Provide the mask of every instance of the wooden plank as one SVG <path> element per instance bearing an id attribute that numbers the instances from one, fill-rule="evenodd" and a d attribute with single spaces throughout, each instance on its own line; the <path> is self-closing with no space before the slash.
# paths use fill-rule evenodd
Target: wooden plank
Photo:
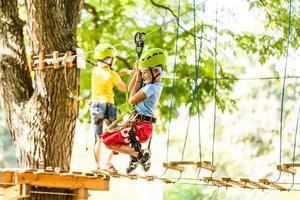
<path id="1" fill-rule="evenodd" d="M 167 178 L 159 178 L 157 179 L 167 184 L 169 183 L 173 183 L 171 182 L 173 181 Z"/>
<path id="2" fill-rule="evenodd" d="M 67 58 L 66 62 L 66 65 L 67 69 L 71 69 L 73 66 L 72 59 Z M 71 51 L 67 51 L 66 54 L 67 57 L 68 57 L 72 56 L 72 52 Z"/>
<path id="3" fill-rule="evenodd" d="M 282 171 L 280 172 L 285 172 L 293 174 L 296 174 L 296 169 L 289 166 L 283 165 L 277 165 L 277 170 Z"/>
<path id="4" fill-rule="evenodd" d="M 181 166 L 175 165 L 168 163 L 163 163 L 163 167 L 169 169 L 176 170 L 181 172 L 185 170 L 185 168 Z"/>
<path id="5" fill-rule="evenodd" d="M 52 174 L 43 173 L 39 174 L 27 173 L 18 173 L 16 174 L 17 178 L 17 182 L 18 184 L 27 183 L 32 185 L 33 186 L 47 187 L 54 188 L 68 188 L 75 189 L 83 187 L 90 190 L 108 190 L 109 188 L 109 180 L 98 177 L 93 178 L 89 177 L 82 176 L 78 177 L 66 176 L 62 176 L 58 174 Z"/>
<path id="6" fill-rule="evenodd" d="M 262 189 L 267 189 L 269 188 L 259 183 L 254 182 L 247 178 L 242 178 L 240 179 L 243 183 L 244 181 L 247 186 L 248 184 L 253 187 L 258 188 L 264 190 Z"/>
<path id="7" fill-rule="evenodd" d="M 34 68 L 33 64 L 33 60 L 32 55 L 29 55 L 28 58 L 27 62 L 28 64 L 29 72 L 33 71 L 33 66 Z"/>
<path id="8" fill-rule="evenodd" d="M 203 179 L 205 182 L 212 183 L 217 186 L 220 187 L 232 187 L 232 185 L 228 183 L 224 182 L 220 180 L 214 179 L 211 177 L 203 177 Z"/>
<path id="9" fill-rule="evenodd" d="M 14 185 L 14 180 L 13 178 L 14 172 L 0 172 L 0 187 L 8 187 L 12 185 Z"/>
<path id="10" fill-rule="evenodd" d="M 175 165 L 196 165 L 197 163 L 198 162 L 190 161 L 171 161 L 170 164 Z"/>
<path id="11" fill-rule="evenodd" d="M 59 69 L 60 67 L 58 59 L 59 57 L 59 52 L 58 51 L 54 51 L 53 54 L 53 65 L 54 69 Z"/>
<path id="12" fill-rule="evenodd" d="M 45 54 L 42 52 L 40 52 L 39 55 L 39 68 L 42 72 L 43 71 L 46 69 L 45 60 Z"/>
<path id="13" fill-rule="evenodd" d="M 287 163 L 282 165 L 285 165 L 283 166 L 292 167 L 300 167 L 300 163 Z"/>
<path id="14" fill-rule="evenodd" d="M 128 178 L 132 180 L 137 180 L 139 177 L 139 175 L 135 174 L 127 174 Z"/>
<path id="15" fill-rule="evenodd" d="M 157 177 L 158 176 L 151 175 L 147 175 L 145 176 L 144 176 L 139 177 L 148 181 L 154 181 Z"/>
<path id="16" fill-rule="evenodd" d="M 230 179 L 232 178 L 225 177 L 220 178 L 223 179 L 221 180 L 232 185 L 234 185 L 244 188 L 252 188 L 248 186 L 247 185 L 235 180 Z"/>
<path id="17" fill-rule="evenodd" d="M 211 164 L 209 161 L 200 161 L 202 162 L 197 162 L 197 167 L 200 168 L 206 169 L 212 171 L 212 172 L 216 171 L 216 167 L 212 165 Z"/>
<path id="18" fill-rule="evenodd" d="M 268 179 L 260 179 L 259 181 L 264 184 L 266 185 L 270 185 L 269 186 L 278 190 L 283 191 L 288 190 L 282 186 L 269 181 Z"/>

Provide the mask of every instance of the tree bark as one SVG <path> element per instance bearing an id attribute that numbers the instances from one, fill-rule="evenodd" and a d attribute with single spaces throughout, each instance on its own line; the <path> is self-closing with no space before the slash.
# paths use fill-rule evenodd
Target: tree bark
<path id="1" fill-rule="evenodd" d="M 1 105 L 4 109 L 7 121 L 16 149 L 17 162 L 20 168 L 37 168 L 40 161 L 44 162 L 46 166 L 59 167 L 66 170 L 70 169 L 70 161 L 72 150 L 76 119 L 78 115 L 78 102 L 75 98 L 70 98 L 70 92 L 67 88 L 75 95 L 79 95 L 79 70 L 75 68 L 68 70 L 61 68 L 56 70 L 52 69 L 47 69 L 44 71 L 36 70 L 36 75 L 32 83 L 29 71 L 27 66 L 22 23 L 18 16 L 18 7 L 17 0 L 0 0 L 0 101 Z M 51 55 L 53 51 L 58 51 L 62 53 L 68 50 L 75 51 L 76 47 L 76 28 L 79 18 L 79 8 L 80 0 L 49 0 L 45 1 L 37 0 L 26 0 L 27 19 L 26 23 L 33 54 L 37 55 L 41 52 Z M 31 199 L 66 199 L 71 198 L 66 196 L 52 198 L 51 195 L 37 195 Z M 66 75 L 67 81 L 64 80 Z"/>

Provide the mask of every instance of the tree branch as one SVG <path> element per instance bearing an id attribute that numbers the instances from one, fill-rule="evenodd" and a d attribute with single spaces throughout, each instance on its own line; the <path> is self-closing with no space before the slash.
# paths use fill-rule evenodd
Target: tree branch
<path id="1" fill-rule="evenodd" d="M 160 8 L 167 10 L 177 19 L 178 19 L 178 17 L 174 12 L 173 10 L 163 5 L 159 4 L 155 2 L 153 1 L 155 0 L 150 0 L 153 5 Z M 182 29 L 188 34 L 194 37 L 195 36 L 194 33 L 193 33 L 189 31 L 179 23 L 178 24 L 181 29 Z M 197 36 L 198 40 L 199 39 L 201 38 Z"/>
<path id="2" fill-rule="evenodd" d="M 173 10 L 163 5 L 159 4 L 155 2 L 153 1 L 155 0 L 150 0 L 151 2 L 154 6 L 168 10 L 170 12 L 171 12 L 172 15 L 177 19 L 178 18 L 176 14 L 175 14 Z"/>
<path id="3" fill-rule="evenodd" d="M 97 26 L 97 22 L 99 21 L 102 21 L 99 16 L 97 11 L 95 7 L 90 4 L 86 3 L 84 3 L 83 6 L 84 9 L 93 16 L 93 21 Z"/>
<path id="4" fill-rule="evenodd" d="M 116 57 L 123 62 L 128 69 L 132 69 L 131 65 L 128 63 L 127 59 L 119 56 Z"/>

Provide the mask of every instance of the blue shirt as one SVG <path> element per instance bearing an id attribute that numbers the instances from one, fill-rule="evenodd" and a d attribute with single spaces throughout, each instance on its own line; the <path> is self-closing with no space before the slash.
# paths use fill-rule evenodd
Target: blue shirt
<path id="1" fill-rule="evenodd" d="M 140 89 L 146 94 L 146 98 L 134 106 L 136 111 L 140 114 L 141 114 L 149 116 L 154 116 L 154 112 L 157 106 L 161 93 L 163 88 L 163 84 L 161 82 L 157 82 L 159 83 L 147 84 L 143 87 Z"/>

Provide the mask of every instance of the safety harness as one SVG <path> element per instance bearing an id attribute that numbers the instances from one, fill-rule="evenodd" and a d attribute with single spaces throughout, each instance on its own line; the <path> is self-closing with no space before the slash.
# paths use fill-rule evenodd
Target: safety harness
<path id="1" fill-rule="evenodd" d="M 136 136 L 136 132 L 134 129 L 135 126 L 138 121 L 148 121 L 154 123 L 155 123 L 156 119 L 152 117 L 144 115 L 141 115 L 136 112 L 133 113 L 134 116 L 132 120 L 131 121 L 133 122 L 129 131 L 129 133 L 128 131 L 131 147 L 135 149 L 134 150 L 138 152 L 138 158 L 140 158 L 142 157 L 141 146 L 140 142 L 137 140 Z M 144 47 L 144 43 L 146 38 L 146 34 L 143 32 L 137 32 L 135 35 L 134 40 L 136 45 L 137 61 L 138 62 L 140 58 Z M 155 77 L 153 80 L 154 74 L 153 76 L 153 72 L 150 67 L 150 71 L 153 79 L 151 83 L 154 83 Z M 149 141 L 148 144 L 148 149 L 150 149 L 151 142 L 152 136 L 151 136 Z M 143 83 L 142 82 L 139 89 L 141 89 L 141 88 L 146 85 Z"/>

